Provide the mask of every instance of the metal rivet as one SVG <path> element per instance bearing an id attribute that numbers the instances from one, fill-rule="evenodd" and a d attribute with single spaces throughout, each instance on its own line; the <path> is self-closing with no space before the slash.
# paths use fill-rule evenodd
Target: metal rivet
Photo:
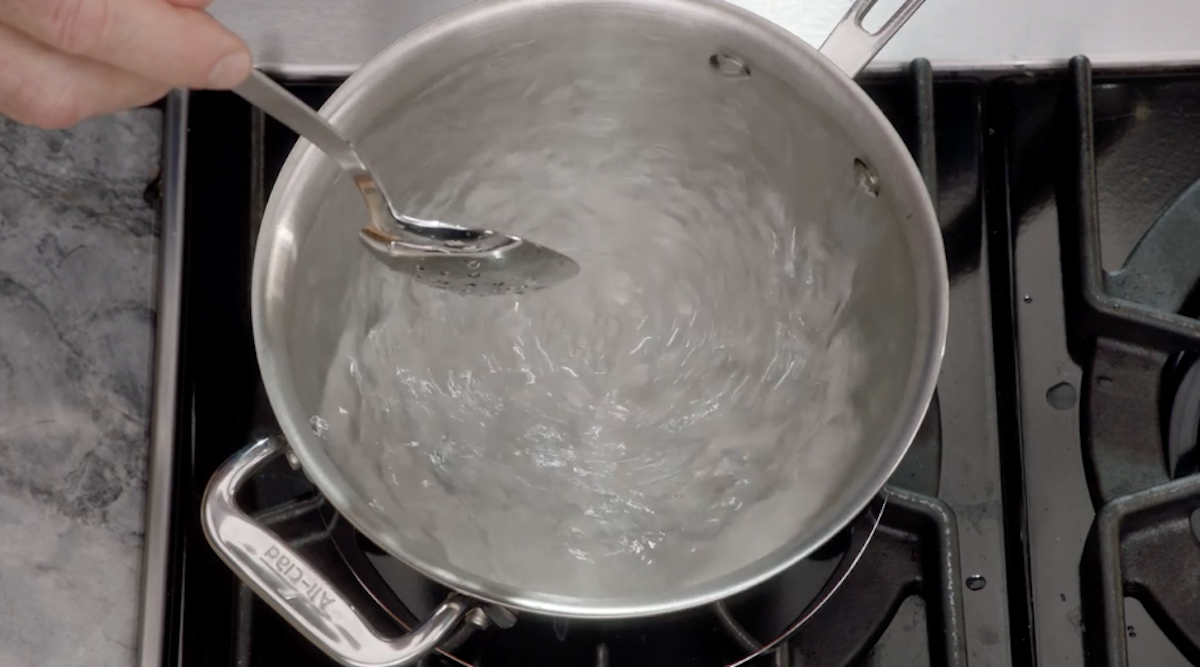
<path id="1" fill-rule="evenodd" d="M 292 469 L 297 471 L 301 470 L 301 464 L 299 459 L 293 451 L 290 450 L 286 453 L 285 457 L 288 464 Z"/>
<path id="2" fill-rule="evenodd" d="M 518 620 L 515 612 L 506 608 L 490 605 L 482 609 L 486 613 L 492 625 L 501 629 L 508 629 L 514 627 Z"/>
<path id="3" fill-rule="evenodd" d="M 480 608 L 476 608 L 469 611 L 465 618 L 466 622 L 481 630 L 486 630 L 490 625 L 490 621 L 486 613 Z"/>
<path id="4" fill-rule="evenodd" d="M 735 56 L 728 54 L 712 54 L 709 59 L 709 64 L 712 69 L 729 78 L 745 78 L 751 75 L 750 67 L 741 59 Z"/>
<path id="5" fill-rule="evenodd" d="M 982 590 L 987 585 L 986 579 L 981 575 L 971 575 L 966 580 L 966 586 L 969 590 L 976 591 Z"/>

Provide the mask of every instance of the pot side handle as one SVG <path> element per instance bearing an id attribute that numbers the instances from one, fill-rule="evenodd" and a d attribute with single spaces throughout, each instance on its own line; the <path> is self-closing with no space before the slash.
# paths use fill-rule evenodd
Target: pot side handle
<path id="1" fill-rule="evenodd" d="M 925 0 L 906 0 L 876 33 L 870 33 L 863 26 L 863 20 L 875 5 L 878 0 L 855 0 L 846 14 L 830 34 L 819 50 L 827 58 L 852 78 L 858 75 L 883 47 L 913 15 Z"/>
<path id="2" fill-rule="evenodd" d="M 380 637 L 340 592 L 302 556 L 275 535 L 260 526 L 237 506 L 236 494 L 245 481 L 266 464 L 286 451 L 286 443 L 280 438 L 268 438 L 250 445 L 227 460 L 208 483 L 203 502 L 203 528 L 210 544 L 221 558 L 250 588 L 311 641 L 337 662 L 348 667 L 400 667 L 414 663 L 431 652 L 454 631 L 473 607 L 463 598 L 454 595 L 435 610 L 431 617 L 407 635 L 393 640 Z"/>

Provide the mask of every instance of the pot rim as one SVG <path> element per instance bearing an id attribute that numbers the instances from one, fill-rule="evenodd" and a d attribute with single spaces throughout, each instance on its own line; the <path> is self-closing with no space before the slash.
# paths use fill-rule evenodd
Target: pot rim
<path id="1" fill-rule="evenodd" d="M 398 61 L 434 42 L 511 15 L 520 15 L 550 7 L 651 7 L 682 16 L 718 18 L 764 41 L 825 87 L 824 93 L 847 109 L 859 112 L 885 136 L 884 145 L 876 147 L 900 162 L 899 177 L 888 185 L 914 193 L 912 219 L 905 220 L 909 244 L 922 243 L 931 256 L 929 266 L 914 266 L 918 304 L 923 298 L 929 313 L 920 313 L 912 370 L 888 437 L 850 492 L 822 511 L 825 524 L 802 532 L 777 549 L 738 570 L 692 586 L 637 599 L 601 599 L 533 593 L 480 578 L 448 562 L 434 562 L 406 549 L 356 491 L 352 490 L 324 451 L 325 443 L 310 431 L 308 418 L 295 391 L 285 347 L 267 323 L 268 315 L 286 306 L 286 282 L 276 276 L 300 249 L 289 239 L 280 240 L 281 224 L 288 216 L 287 192 L 299 177 L 324 158 L 317 149 L 302 139 L 287 157 L 267 205 L 254 258 L 251 299 L 255 347 L 268 398 L 283 432 L 307 476 L 345 519 L 380 548 L 432 580 L 480 600 L 523 611 L 572 618 L 608 619 L 653 616 L 699 607 L 729 597 L 764 582 L 799 562 L 847 526 L 881 490 L 913 442 L 934 393 L 944 351 L 948 321 L 949 281 L 941 234 L 933 205 L 911 154 L 887 118 L 852 79 L 803 40 L 757 14 L 720 0 L 480 0 L 441 16 L 409 33 L 379 53 L 341 85 L 320 111 L 335 126 L 345 122 L 373 80 L 390 71 Z"/>

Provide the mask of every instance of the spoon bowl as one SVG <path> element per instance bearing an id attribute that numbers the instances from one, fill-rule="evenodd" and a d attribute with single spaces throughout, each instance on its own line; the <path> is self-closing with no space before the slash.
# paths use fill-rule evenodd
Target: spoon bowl
<path id="1" fill-rule="evenodd" d="M 360 231 L 360 238 L 378 260 L 393 270 L 403 273 L 422 283 L 459 294 L 481 296 L 508 294 L 517 295 L 542 289 L 575 276 L 579 271 L 579 265 L 567 256 L 519 237 L 446 226 L 424 228 L 446 234 L 437 248 L 415 250 L 410 242 L 398 242 L 395 235 L 377 233 L 373 225 Z"/>
<path id="2" fill-rule="evenodd" d="M 498 232 L 415 218 L 397 212 L 378 180 L 353 145 L 315 111 L 260 71 L 255 70 L 234 92 L 278 120 L 332 158 L 350 177 L 367 203 L 369 218 L 359 237 L 376 259 L 391 269 L 405 274 L 426 285 L 464 295 L 484 296 L 523 293 L 546 288 L 577 275 L 580 267 L 574 260 L 554 250 L 522 238 Z"/>

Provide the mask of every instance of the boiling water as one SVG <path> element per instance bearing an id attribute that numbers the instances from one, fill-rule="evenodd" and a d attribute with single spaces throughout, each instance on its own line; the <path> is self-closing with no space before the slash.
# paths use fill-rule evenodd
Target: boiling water
<path id="1" fill-rule="evenodd" d="M 708 101 L 712 110 L 684 123 L 662 117 L 673 109 L 640 103 L 658 92 L 651 71 L 643 81 L 617 61 L 593 74 L 555 71 L 569 65 L 517 51 L 505 57 L 528 60 L 524 71 L 546 71 L 537 81 L 467 71 L 441 85 L 383 136 L 423 161 L 398 184 L 418 214 L 460 220 L 526 236 L 568 254 L 581 264 L 581 275 L 550 290 L 519 296 L 464 297 L 422 286 L 362 258 L 342 307 L 345 323 L 313 425 L 348 478 L 364 480 L 360 490 L 413 547 L 499 583 L 543 592 L 586 597 L 630 597 L 723 574 L 784 544 L 823 503 L 846 458 L 836 453 L 860 438 L 852 393 L 867 373 L 857 330 L 841 325 L 860 255 L 831 229 L 832 212 L 865 193 L 828 187 L 820 177 L 806 191 L 803 170 L 786 165 L 788 148 L 818 150 L 835 140 L 814 129 L 807 135 L 785 126 L 786 104 L 749 88 L 732 100 L 721 78 L 703 66 L 670 70 L 686 82 L 668 99 L 679 113 Z M 769 103 L 783 107 L 752 128 L 745 120 Z M 466 98 L 496 101 L 456 115 Z M 619 84 L 604 72 L 623 72 Z"/>

